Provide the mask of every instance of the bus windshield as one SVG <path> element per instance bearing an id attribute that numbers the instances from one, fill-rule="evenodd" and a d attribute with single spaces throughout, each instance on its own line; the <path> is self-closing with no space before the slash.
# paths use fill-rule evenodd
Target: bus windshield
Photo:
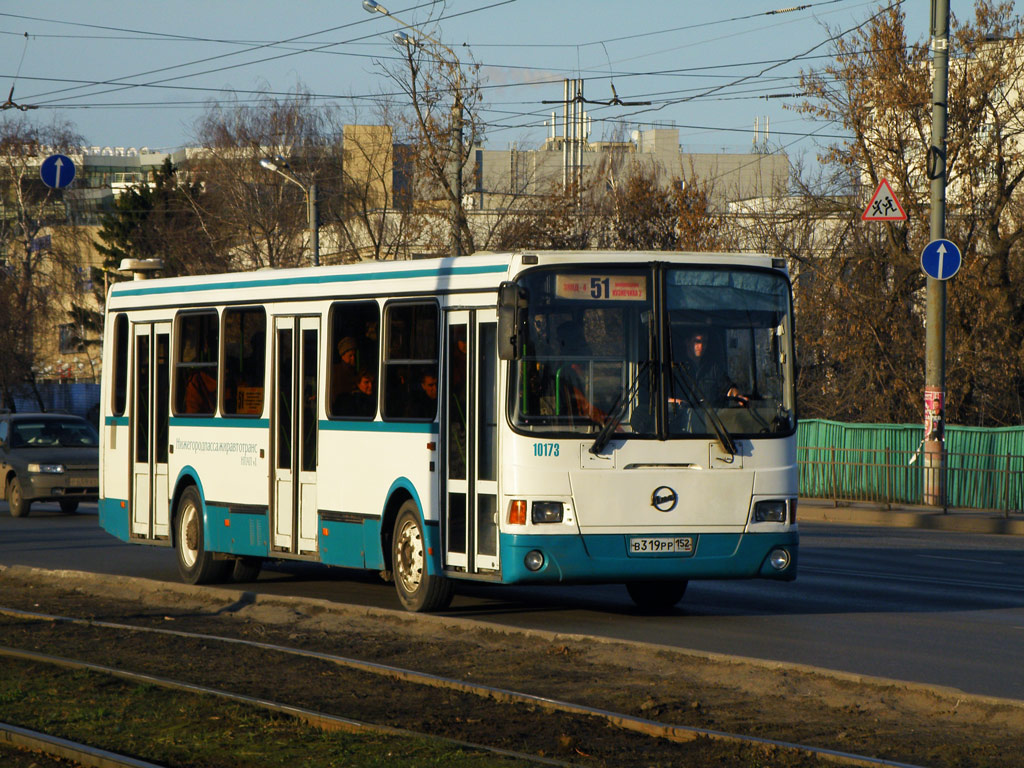
<path id="1" fill-rule="evenodd" d="M 519 281 L 527 296 L 525 341 L 514 370 L 509 405 L 513 426 L 523 432 L 585 436 L 614 431 L 613 438 L 716 438 L 727 443 L 731 437 L 788 436 L 795 428 L 792 364 L 792 328 L 789 283 L 776 271 L 738 267 L 720 268 L 662 264 L 636 269 L 605 266 L 540 268 L 524 274 Z"/>

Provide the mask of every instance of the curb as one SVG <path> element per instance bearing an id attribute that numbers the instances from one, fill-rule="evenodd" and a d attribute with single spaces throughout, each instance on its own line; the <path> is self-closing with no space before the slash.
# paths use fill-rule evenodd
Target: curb
<path id="1" fill-rule="evenodd" d="M 929 511 L 905 508 L 884 509 L 877 507 L 851 504 L 845 505 L 810 499 L 799 499 L 798 521 L 911 528 L 951 532 L 983 534 L 1024 535 L 1024 519 L 1008 518 L 985 512 Z"/>

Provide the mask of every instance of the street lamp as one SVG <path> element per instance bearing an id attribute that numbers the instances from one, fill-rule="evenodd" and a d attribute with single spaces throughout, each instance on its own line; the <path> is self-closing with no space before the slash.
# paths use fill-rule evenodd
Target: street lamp
<path id="1" fill-rule="evenodd" d="M 277 163 L 265 157 L 259 160 L 260 166 L 279 175 L 300 187 L 306 196 L 307 203 L 308 223 L 313 266 L 320 266 L 319 251 L 319 233 L 317 188 L 315 183 L 311 182 L 307 187 L 292 173 L 290 167 L 283 157 L 277 156 Z"/>
<path id="2" fill-rule="evenodd" d="M 455 70 L 457 80 L 452 111 L 454 116 L 453 137 L 455 160 L 451 213 L 451 221 L 452 255 L 462 255 L 462 207 L 463 187 L 462 168 L 464 147 L 463 126 L 464 109 L 462 92 L 463 86 L 461 63 L 453 51 L 443 43 L 393 15 L 388 9 L 375 0 L 362 0 L 362 6 L 368 13 L 378 13 L 387 16 L 424 39 L 443 49 L 450 57 Z M 400 31 L 394 33 L 393 38 L 397 44 L 408 46 L 420 45 L 418 39 Z"/>

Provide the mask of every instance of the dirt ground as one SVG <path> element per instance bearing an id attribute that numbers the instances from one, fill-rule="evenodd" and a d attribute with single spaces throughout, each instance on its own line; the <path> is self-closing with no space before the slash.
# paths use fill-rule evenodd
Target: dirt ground
<path id="1" fill-rule="evenodd" d="M 469 621 L 337 605 L 324 601 L 261 597 L 239 591 L 170 585 L 111 577 L 82 579 L 74 573 L 49 574 L 14 568 L 0 571 L 0 606 L 48 613 L 231 636 L 317 650 L 543 696 L 672 724 L 748 735 L 926 766 L 1020 766 L 1024 731 L 1024 704 L 970 696 L 959 692 L 828 673 L 785 665 L 689 653 L 656 646 L 532 632 L 484 629 Z M 139 637 L 97 628 L 30 622 L 0 616 L 0 644 L 82 659 L 234 690 L 359 719 L 527 752 L 613 765 L 695 765 L 806 766 L 826 764 L 810 758 L 701 739 L 689 746 L 636 737 L 578 716 L 554 716 L 536 707 L 504 704 L 463 694 L 390 681 L 309 659 L 282 660 L 276 653 L 154 635 Z"/>

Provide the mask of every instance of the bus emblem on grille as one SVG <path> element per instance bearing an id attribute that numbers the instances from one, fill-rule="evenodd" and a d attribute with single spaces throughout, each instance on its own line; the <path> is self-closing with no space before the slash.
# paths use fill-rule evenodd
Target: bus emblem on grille
<path id="1" fill-rule="evenodd" d="M 651 505 L 656 509 L 663 512 L 668 512 L 674 509 L 678 501 L 678 495 L 674 489 L 666 486 L 660 486 L 653 491 L 651 499 Z"/>

